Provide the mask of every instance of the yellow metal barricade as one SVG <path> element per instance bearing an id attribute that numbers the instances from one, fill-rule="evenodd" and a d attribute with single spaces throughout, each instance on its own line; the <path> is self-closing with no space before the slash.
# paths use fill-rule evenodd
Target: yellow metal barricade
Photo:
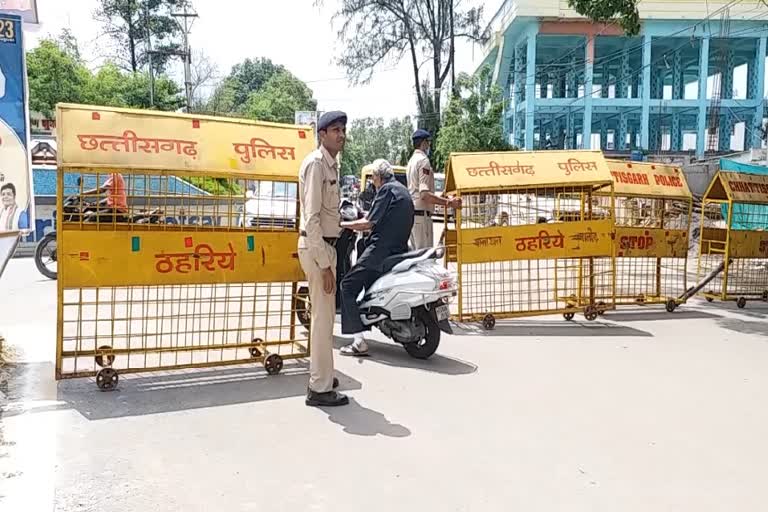
<path id="1" fill-rule="evenodd" d="M 495 319 L 561 313 L 569 320 L 581 310 L 590 321 L 614 303 L 613 182 L 602 154 L 596 151 L 543 151 L 537 152 L 470 153 L 451 154 L 447 168 L 446 192 L 462 197 L 463 206 L 456 214 L 456 223 L 447 225 L 444 237 L 447 265 L 456 265 L 460 290 L 453 312 L 458 321 L 482 320 L 485 328 L 494 328 Z M 600 297 L 608 299 L 604 305 L 597 305 Z"/>
<path id="2" fill-rule="evenodd" d="M 714 271 L 722 269 L 721 273 L 702 290 L 701 294 L 708 300 L 736 301 L 739 308 L 744 308 L 749 300 L 768 301 L 768 176 L 726 171 L 718 171 L 703 199 L 698 272 L 699 279 Z"/>
<path id="3" fill-rule="evenodd" d="M 281 371 L 284 360 L 308 356 L 308 333 L 296 324 L 305 307 L 297 298 L 297 288 L 304 278 L 297 257 L 298 223 L 298 168 L 303 157 L 313 149 L 311 128 L 188 115 L 72 105 L 57 106 L 59 163 L 57 197 L 58 311 L 56 378 L 95 376 L 100 389 L 113 389 L 120 373 L 227 365 L 237 363 L 263 363 L 270 375 Z"/>
<path id="4" fill-rule="evenodd" d="M 687 270 L 690 222 L 692 210 L 692 196 L 683 172 L 679 168 L 657 164 L 611 160 L 607 160 L 614 181 L 616 262 L 616 305 L 647 304 L 665 304 L 667 311 L 672 312 L 684 301 L 681 297 L 687 289 Z M 600 204 L 604 207 L 610 205 L 610 197 L 600 197 Z M 600 297 L 600 301 L 607 302 L 610 297 Z"/>

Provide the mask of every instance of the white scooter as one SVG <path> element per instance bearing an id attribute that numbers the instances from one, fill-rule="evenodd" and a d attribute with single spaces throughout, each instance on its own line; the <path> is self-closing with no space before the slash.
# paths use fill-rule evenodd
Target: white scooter
<path id="1" fill-rule="evenodd" d="M 450 334 L 452 330 L 448 321 L 449 313 L 448 303 L 457 295 L 458 288 L 455 276 L 437 261 L 444 256 L 444 247 L 434 247 L 392 256 L 383 261 L 383 275 L 358 297 L 361 319 L 365 326 L 378 328 L 385 336 L 403 345 L 408 354 L 415 358 L 426 359 L 434 354 L 440 342 L 441 330 Z M 356 207 L 347 201 L 341 204 L 341 217 L 345 220 L 355 220 L 360 214 Z"/>
<path id="2" fill-rule="evenodd" d="M 426 359 L 435 353 L 440 341 L 441 331 L 451 334 L 452 330 L 448 321 L 450 300 L 457 295 L 457 286 L 455 277 L 438 262 L 444 252 L 444 247 L 435 247 L 389 257 L 384 262 L 384 273 L 358 300 L 363 324 L 370 327 L 376 326 L 385 336 L 403 345 L 408 354 L 415 358 Z"/>
<path id="3" fill-rule="evenodd" d="M 441 331 L 452 334 L 452 330 L 448 319 L 450 314 L 448 304 L 458 293 L 458 286 L 454 275 L 438 262 L 446 250 L 442 247 L 434 247 L 393 256 L 383 261 L 383 274 L 367 290 L 363 290 L 358 298 L 361 320 L 365 326 L 376 327 L 387 337 L 402 345 L 413 358 L 426 359 L 433 355 L 439 346 Z M 336 245 L 337 255 L 337 291 L 344 274 L 352 267 L 352 254 L 355 249 L 355 233 L 344 229 Z M 311 319 L 311 305 L 307 286 L 301 286 L 297 293 L 296 316 L 303 326 L 309 330 Z M 357 220 L 361 215 L 360 210 L 347 199 L 342 199 L 340 207 L 341 218 L 346 221 Z M 361 250 L 362 244 L 358 244 L 357 250 Z"/>

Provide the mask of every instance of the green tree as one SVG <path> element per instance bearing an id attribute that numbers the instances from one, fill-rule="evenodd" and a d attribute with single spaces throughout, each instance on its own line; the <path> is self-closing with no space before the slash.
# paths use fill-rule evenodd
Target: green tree
<path id="1" fill-rule="evenodd" d="M 30 110 L 42 113 L 47 116 L 52 116 L 56 103 L 65 102 L 85 103 L 87 97 L 89 84 L 92 78 L 89 70 L 74 56 L 68 53 L 54 39 L 42 40 L 39 46 L 27 54 L 27 69 L 30 94 Z"/>
<path id="2" fill-rule="evenodd" d="M 263 58 L 246 59 L 242 62 L 235 65 L 228 76 L 216 87 L 207 104 L 206 110 L 213 113 L 231 113 L 244 114 L 251 94 L 261 90 L 274 75 L 286 71 L 284 67 L 273 63 L 269 58 Z"/>
<path id="3" fill-rule="evenodd" d="M 123 91 L 122 89 L 124 103 L 127 107 L 148 109 L 153 108 L 157 110 L 170 111 L 174 111 L 179 109 L 185 105 L 186 101 L 178 84 L 169 78 L 162 76 L 156 76 L 154 79 L 154 106 L 150 101 L 150 80 L 148 72 L 142 73 L 125 73 Z"/>
<path id="4" fill-rule="evenodd" d="M 109 56 L 122 68 L 134 72 L 144 69 L 149 60 L 148 48 L 149 36 L 151 34 L 153 52 L 152 59 L 153 68 L 159 72 L 164 70 L 168 62 L 181 47 L 178 41 L 181 30 L 171 13 L 189 3 L 187 0 L 100 0 L 94 17 L 101 22 L 106 35 L 111 39 L 114 45 Z"/>
<path id="5" fill-rule="evenodd" d="M 149 95 L 149 80 L 148 73 L 126 73 L 111 63 L 106 63 L 95 75 L 78 59 L 74 40 L 59 41 L 48 39 L 27 54 L 27 62 L 30 97 L 30 109 L 51 116 L 57 103 L 66 102 L 121 107 L 150 108 Z M 155 101 L 154 108 L 161 110 L 176 110 L 184 104 L 178 85 L 167 77 L 159 76 L 155 80 Z"/>
<path id="6" fill-rule="evenodd" d="M 154 105 L 150 104 L 149 90 L 150 86 L 148 73 L 133 73 L 121 71 L 116 65 L 109 63 L 104 66 L 92 77 L 86 90 L 85 103 L 108 106 L 147 109 L 153 108 L 157 110 L 173 111 L 182 107 L 184 103 L 180 88 L 176 83 L 166 77 L 155 77 L 154 92 Z"/>
<path id="7" fill-rule="evenodd" d="M 457 94 L 453 96 L 446 110 L 439 135 L 436 142 L 434 167 L 442 170 L 451 152 L 507 151 L 512 149 L 504 137 L 502 124 L 503 104 L 503 96 L 500 88 L 492 83 L 492 72 L 489 66 L 473 76 L 462 74 L 457 78 Z"/>
<path id="8" fill-rule="evenodd" d="M 391 119 L 388 124 L 381 118 L 370 118 L 356 119 L 349 125 L 347 141 L 341 160 L 341 174 L 359 175 L 361 168 L 379 158 L 384 158 L 394 165 L 404 165 L 409 155 L 410 136 L 413 130 L 413 124 L 410 116 L 400 119 Z"/>
<path id="9" fill-rule="evenodd" d="M 294 112 L 304 110 L 316 110 L 317 102 L 312 97 L 313 93 L 304 83 L 287 71 L 280 71 L 272 76 L 261 88 L 251 93 L 245 105 L 245 114 L 249 117 L 257 120 L 290 123 L 294 123 Z"/>
<path id="10" fill-rule="evenodd" d="M 617 21 L 627 35 L 633 36 L 638 34 L 640 30 L 640 18 L 638 10 L 638 4 L 640 0 L 568 0 L 569 5 L 573 8 L 580 14 L 587 17 L 596 22 L 610 22 Z"/>

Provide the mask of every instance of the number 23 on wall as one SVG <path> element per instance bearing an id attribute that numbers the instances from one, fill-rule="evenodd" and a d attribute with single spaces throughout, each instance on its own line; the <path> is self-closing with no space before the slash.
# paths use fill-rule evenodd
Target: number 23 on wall
<path id="1" fill-rule="evenodd" d="M 0 19 L 0 41 L 15 41 L 15 25 L 14 21 L 8 20 Z"/>

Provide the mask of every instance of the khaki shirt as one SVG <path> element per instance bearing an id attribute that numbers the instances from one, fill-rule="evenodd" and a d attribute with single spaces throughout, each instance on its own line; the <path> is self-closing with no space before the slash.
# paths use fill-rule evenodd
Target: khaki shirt
<path id="1" fill-rule="evenodd" d="M 414 152 L 408 163 L 407 170 L 407 177 L 408 189 L 413 200 L 415 210 L 423 210 L 434 213 L 434 205 L 421 200 L 420 195 L 422 191 L 435 192 L 434 173 L 431 167 L 428 156 L 422 151 L 417 149 Z"/>
<path id="2" fill-rule="evenodd" d="M 338 238 L 341 230 L 339 209 L 340 197 L 340 187 L 337 161 L 322 146 L 308 155 L 301 164 L 299 174 L 300 230 L 306 232 L 306 236 L 300 236 L 298 248 L 310 250 L 315 261 L 321 269 L 329 268 L 331 264 L 323 237 Z"/>

